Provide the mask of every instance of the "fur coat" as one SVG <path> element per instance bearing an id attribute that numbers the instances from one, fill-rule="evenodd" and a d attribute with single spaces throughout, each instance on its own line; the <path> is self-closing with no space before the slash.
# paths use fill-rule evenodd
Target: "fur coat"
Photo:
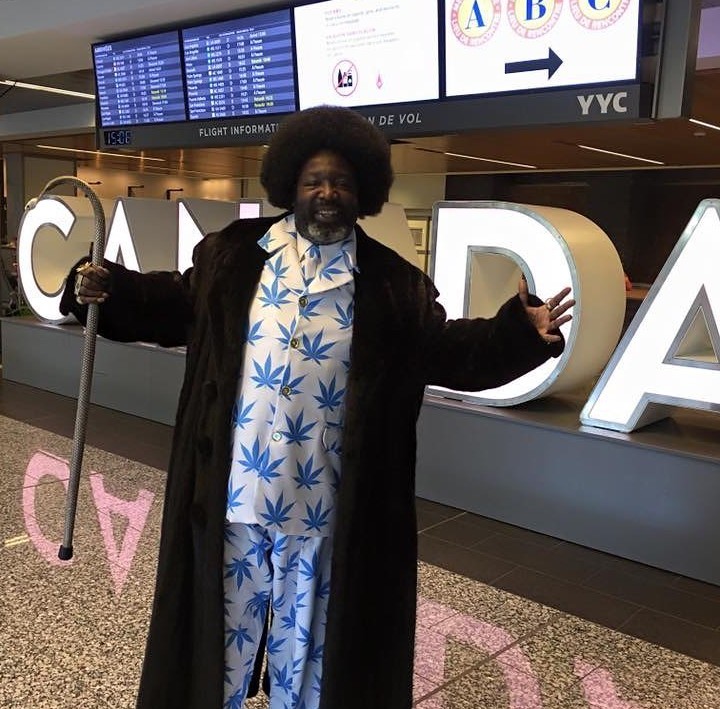
<path id="1" fill-rule="evenodd" d="M 447 321 L 433 285 L 424 273 L 358 229 L 354 327 L 346 399 L 346 418 L 322 678 L 321 709 L 409 709 L 411 705 L 416 596 L 417 549 L 414 478 L 417 422 L 426 383 L 469 391 L 498 386 L 534 368 L 563 348 L 546 344 L 529 321 L 518 296 L 507 302 L 495 318 Z M 231 447 L 231 420 L 249 309 L 267 253 L 256 244 L 273 219 L 235 221 L 220 232 L 209 235 L 195 248 L 194 267 L 184 274 L 165 272 L 139 274 L 107 262 L 114 279 L 110 298 L 100 306 L 99 334 L 120 341 L 152 341 L 164 346 L 187 345 L 186 371 L 179 402 L 168 474 L 155 594 L 138 701 L 138 709 L 222 709 L 224 660 L 223 595 L 223 529 Z M 87 308 L 74 303 L 70 277 L 60 308 L 84 320 Z"/>

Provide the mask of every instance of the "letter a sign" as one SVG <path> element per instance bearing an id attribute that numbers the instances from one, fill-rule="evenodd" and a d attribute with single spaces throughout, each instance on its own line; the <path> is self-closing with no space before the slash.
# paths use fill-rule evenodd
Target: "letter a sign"
<path id="1" fill-rule="evenodd" d="M 582 424 L 628 432 L 667 416 L 671 406 L 720 411 L 720 338 L 715 316 L 720 313 L 720 199 L 712 199 L 701 202 L 600 378 L 581 414 Z"/>

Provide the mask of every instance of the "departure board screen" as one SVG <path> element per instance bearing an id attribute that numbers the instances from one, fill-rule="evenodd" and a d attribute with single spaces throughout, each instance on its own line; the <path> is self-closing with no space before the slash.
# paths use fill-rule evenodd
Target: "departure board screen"
<path id="1" fill-rule="evenodd" d="M 125 40 L 94 45 L 93 49 L 99 118 L 102 127 L 107 127 L 183 121 L 187 119 L 186 113 L 179 40 L 179 32 L 173 31 Z"/>
<path id="2" fill-rule="evenodd" d="M 191 120 L 242 117 L 266 114 L 289 113 L 296 110 L 292 35 L 289 9 L 185 29 L 182 33 L 189 117 Z"/>

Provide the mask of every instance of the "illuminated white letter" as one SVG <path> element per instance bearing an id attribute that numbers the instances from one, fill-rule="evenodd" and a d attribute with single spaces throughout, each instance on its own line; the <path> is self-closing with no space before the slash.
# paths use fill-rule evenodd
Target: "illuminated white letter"
<path id="1" fill-rule="evenodd" d="M 720 366 L 718 356 L 720 346 L 715 313 L 720 313 L 720 280 L 717 273 L 720 260 L 720 200 L 714 199 L 701 202 L 643 303 L 592 393 L 581 414 L 583 424 L 628 432 L 669 415 L 668 405 L 711 410 L 720 410 Z"/>
<path id="2" fill-rule="evenodd" d="M 66 241 L 75 221 L 75 214 L 62 200 L 52 197 L 40 199 L 33 208 L 25 212 L 20 225 L 18 239 L 18 271 L 21 285 L 27 304 L 39 319 L 49 322 L 57 322 L 63 319 L 59 306 L 62 293 L 62 284 L 56 293 L 48 293 L 40 288 L 33 266 L 33 245 L 39 230 L 44 226 L 56 227 Z"/>
<path id="3" fill-rule="evenodd" d="M 130 231 L 124 206 L 122 200 L 117 200 L 109 231 L 105 248 L 105 258 L 110 261 L 120 263 L 130 270 L 141 271 L 136 251 Z"/>
<path id="4" fill-rule="evenodd" d="M 440 299 L 450 318 L 492 316 L 503 302 L 516 293 L 520 274 L 526 275 L 530 291 L 545 299 L 569 285 L 577 303 L 573 310 L 573 320 L 562 328 L 566 341 L 565 353 L 508 384 L 480 392 L 455 394 L 438 387 L 429 387 L 429 393 L 487 405 L 505 406 L 572 389 L 592 378 L 602 369 L 616 344 L 622 327 L 625 307 L 624 275 L 618 255 L 609 239 L 597 225 L 579 214 L 562 209 L 495 202 L 439 202 L 433 209 L 434 248 L 433 278 L 440 293 Z"/>
<path id="5" fill-rule="evenodd" d="M 178 257 L 177 270 L 182 273 L 192 266 L 192 256 L 194 248 L 203 239 L 203 234 L 193 216 L 188 210 L 183 201 L 179 200 L 177 204 L 178 212 Z"/>

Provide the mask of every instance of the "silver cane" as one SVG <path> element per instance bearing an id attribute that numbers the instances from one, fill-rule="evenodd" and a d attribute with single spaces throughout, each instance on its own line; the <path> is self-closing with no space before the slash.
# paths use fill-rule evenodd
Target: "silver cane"
<path id="1" fill-rule="evenodd" d="M 73 555 L 73 537 L 77 507 L 80 477 L 86 434 L 86 430 L 93 371 L 98 320 L 98 304 L 90 303 L 88 308 L 81 368 L 81 372 L 72 449 L 65 515 L 64 535 L 58 554 L 60 560 L 70 560 Z M 39 196 L 39 200 L 56 187 L 62 185 L 70 185 L 82 191 L 90 201 L 94 212 L 95 230 L 92 248 L 92 265 L 102 265 L 105 247 L 105 214 L 98 197 L 87 183 L 73 176 L 60 176 L 48 182 Z"/>

